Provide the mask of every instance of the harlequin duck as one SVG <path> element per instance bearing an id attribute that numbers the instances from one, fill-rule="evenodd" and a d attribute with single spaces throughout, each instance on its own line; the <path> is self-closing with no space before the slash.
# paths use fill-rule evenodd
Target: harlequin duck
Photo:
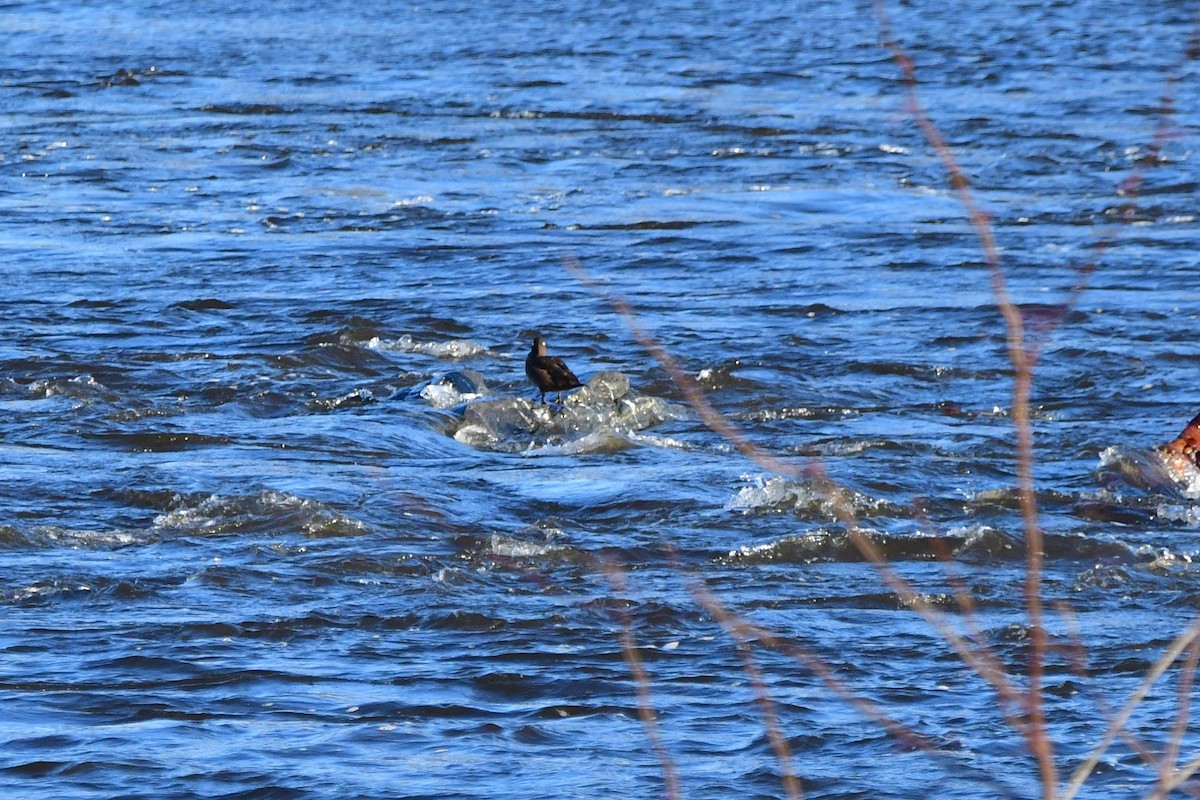
<path id="1" fill-rule="evenodd" d="M 1178 476 L 1184 474 L 1190 470 L 1200 469 L 1200 415 L 1196 415 L 1187 425 L 1178 437 L 1169 443 L 1158 448 L 1158 453 L 1167 467 Z"/>

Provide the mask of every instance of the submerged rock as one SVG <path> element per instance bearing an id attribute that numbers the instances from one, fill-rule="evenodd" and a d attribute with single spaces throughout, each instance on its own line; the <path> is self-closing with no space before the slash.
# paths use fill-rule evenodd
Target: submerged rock
<path id="1" fill-rule="evenodd" d="M 474 447 L 507 452 L 522 452 L 535 448 L 557 448 L 564 452 L 586 452 L 611 451 L 631 446 L 630 434 L 667 420 L 681 417 L 684 409 L 661 398 L 641 395 L 631 389 L 628 377 L 618 372 L 607 371 L 595 374 L 583 388 L 566 397 L 562 405 L 545 405 L 520 397 L 480 400 L 468 403 L 462 419 L 456 422 L 448 432 L 457 440 Z"/>
<path id="2" fill-rule="evenodd" d="M 478 398 L 487 393 L 487 387 L 481 374 L 473 370 L 453 370 L 434 377 L 411 388 L 408 392 L 409 397 L 419 397 L 428 402 L 430 406 L 436 409 L 449 409 Z"/>

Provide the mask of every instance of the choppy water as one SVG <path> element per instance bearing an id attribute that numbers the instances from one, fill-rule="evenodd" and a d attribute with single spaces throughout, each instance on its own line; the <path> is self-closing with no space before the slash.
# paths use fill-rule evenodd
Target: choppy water
<path id="1" fill-rule="evenodd" d="M 974 625 L 1017 673 L 1028 653 L 1004 333 L 977 242 L 938 165 L 904 111 L 902 88 L 867 4 L 532 3 L 504 12 L 486 4 L 111 2 L 84 5 L 54 1 L 0 6 L 6 42 L 0 66 L 0 234 L 7 278 L 0 360 L 0 553 L 0 785 L 8 798 L 658 797 L 664 772 L 645 735 L 619 635 L 628 620 L 649 673 L 663 738 L 689 798 L 781 796 L 779 773 L 739 652 L 691 590 L 702 579 L 728 608 L 819 655 L 847 685 L 936 743 L 937 758 L 896 743 L 783 653 L 754 651 L 809 798 L 1037 796 L 1034 767 L 991 694 L 858 555 L 817 485 L 764 473 L 703 426 L 605 301 L 565 271 L 567 257 L 624 297 L 755 443 L 800 465 L 814 460 L 850 491 L 860 521 L 925 598 L 956 616 L 952 573 L 975 599 Z M 1013 293 L 1032 316 L 1063 301 L 1100 236 L 1114 236 L 1084 295 L 1045 347 L 1034 395 L 1038 493 L 1047 540 L 1046 597 L 1070 602 L 1074 618 L 1053 620 L 1057 641 L 1087 644 L 1087 676 L 1056 654 L 1047 677 L 1051 727 L 1065 771 L 1081 759 L 1146 669 L 1197 611 L 1200 505 L 1186 489 L 1144 481 L 1149 448 L 1173 437 L 1197 409 L 1196 63 L 1183 64 L 1171 141 L 1148 178 L 1134 223 L 1119 223 L 1119 186 L 1153 142 L 1165 76 L 1183 58 L 1193 25 L 1188 4 L 914 2 L 893 8 L 895 30 L 917 60 L 924 98 L 993 217 Z M 522 362 L 535 330 L 592 386 L 558 414 L 531 407 Z M 1105 798 L 1151 785 L 1156 771 L 1120 743 L 1088 786 Z M 1174 725 L 1175 678 L 1168 678 L 1131 725 L 1155 749 Z"/>

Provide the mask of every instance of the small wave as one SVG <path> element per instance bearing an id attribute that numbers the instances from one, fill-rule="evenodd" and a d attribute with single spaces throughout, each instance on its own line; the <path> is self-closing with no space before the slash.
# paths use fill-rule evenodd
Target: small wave
<path id="1" fill-rule="evenodd" d="M 483 394 L 476 391 L 468 391 L 464 392 L 452 382 L 431 382 L 422 387 L 417 394 L 422 398 L 426 400 L 433 408 L 442 410 L 452 408 L 477 399 Z"/>
<path id="2" fill-rule="evenodd" d="M 955 556 L 967 560 L 982 558 L 998 560 L 1023 560 L 1025 556 L 1025 541 L 1018 535 L 981 523 L 950 529 L 942 537 L 949 545 Z M 1118 539 L 1106 536 L 1088 536 L 1081 533 L 1053 533 L 1043 532 L 1043 551 L 1046 557 L 1052 559 L 1082 560 L 1103 559 L 1123 563 L 1132 563 L 1146 560 L 1146 554 Z"/>
<path id="3" fill-rule="evenodd" d="M 288 370 L 309 368 L 314 366 L 327 367 L 338 370 L 348 370 L 370 375 L 375 375 L 392 368 L 387 357 L 378 352 L 366 349 L 354 344 L 342 342 L 319 342 L 312 346 L 296 351 L 269 357 L 268 361 L 281 369 Z"/>
<path id="4" fill-rule="evenodd" d="M 179 407 L 146 406 L 142 407 L 121 409 L 110 414 L 108 418 L 112 421 L 118 423 L 128 423 L 151 419 L 158 419 L 178 416 L 184 413 L 183 409 Z"/>
<path id="5" fill-rule="evenodd" d="M 860 562 L 868 559 L 851 534 L 838 530 L 819 529 L 805 533 L 787 536 L 761 544 L 746 546 L 730 552 L 719 561 L 730 565 L 749 566 L 777 563 Z M 951 557 L 962 543 L 961 538 L 931 536 L 923 534 L 895 535 L 860 529 L 857 533 L 867 539 L 890 562 L 923 560 L 928 561 Z"/>
<path id="6" fill-rule="evenodd" d="M 742 480 L 752 480 L 752 485 L 741 488 L 725 505 L 726 510 L 748 513 L 755 510 L 779 510 L 801 506 L 808 507 L 822 507 L 828 505 L 824 493 L 817 491 L 810 485 L 797 483 L 781 477 L 752 476 L 747 474 L 742 476 Z"/>
<path id="7" fill-rule="evenodd" d="M 1182 459 L 1165 459 L 1162 451 L 1157 449 L 1148 451 L 1111 445 L 1100 453 L 1097 477 L 1102 484 L 1111 488 L 1135 488 L 1190 499 L 1200 499 L 1200 469 Z"/>
<path id="8" fill-rule="evenodd" d="M 147 536 L 135 532 L 120 530 L 95 530 L 77 529 L 51 525 L 40 525 L 23 530 L 10 526 L 0 526 L 0 549 L 43 549 L 62 548 L 88 550 L 103 550 L 118 549 L 147 542 Z"/>
<path id="9" fill-rule="evenodd" d="M 635 446 L 633 442 L 628 436 L 608 431 L 595 431 L 584 436 L 557 444 L 548 444 L 540 446 L 531 446 L 521 453 L 526 456 L 546 456 L 614 453 L 629 449 Z"/>
<path id="10" fill-rule="evenodd" d="M 846 407 L 817 407 L 799 406 L 797 407 L 785 407 L 777 409 L 764 409 L 747 412 L 736 415 L 735 419 L 759 422 L 768 422 L 777 420 L 806 419 L 833 421 L 840 421 L 860 415 L 861 411 Z"/>
<path id="11" fill-rule="evenodd" d="M 751 566 L 776 563 L 859 562 L 866 561 L 867 557 L 855 541 L 855 537 L 843 531 L 821 529 L 805 533 L 787 536 L 765 543 L 743 547 L 729 552 L 721 561 L 727 564 L 739 566 Z M 869 540 L 880 553 L 890 562 L 937 559 L 950 556 L 960 540 L 916 534 L 905 536 L 887 535 L 876 531 L 860 530 L 858 534 Z"/>
<path id="12" fill-rule="evenodd" d="M 740 388 L 749 389 L 757 386 L 756 382 L 736 374 L 735 370 L 742 366 L 741 362 L 735 361 L 718 366 L 705 368 L 697 374 L 696 379 L 705 389 L 716 390 L 732 388 Z"/>
<path id="13" fill-rule="evenodd" d="M 114 402 L 118 399 L 118 395 L 110 390 L 88 373 L 70 378 L 37 379 L 30 383 L 26 389 L 29 399 L 46 399 L 54 397 L 62 397 L 85 403 L 97 401 Z"/>
<path id="14" fill-rule="evenodd" d="M 462 369 L 439 374 L 406 390 L 404 394 L 409 399 L 418 398 L 425 401 L 432 407 L 439 410 L 451 409 L 477 399 L 487 394 L 488 390 L 482 374 L 468 369 Z"/>
<path id="15" fill-rule="evenodd" d="M 1025 558 L 1024 542 L 1014 535 L 986 525 L 973 525 L 954 529 L 939 535 L 919 533 L 905 535 L 887 534 L 870 530 L 859 530 L 889 562 L 953 559 L 970 562 L 985 561 L 1019 561 Z M 720 562 L 740 566 L 749 566 L 776 563 L 810 563 L 820 561 L 859 562 L 867 559 L 848 532 L 822 529 L 783 537 L 759 544 L 749 545 L 730 551 Z M 1044 548 L 1048 557 L 1058 559 L 1093 560 L 1102 559 L 1120 563 L 1144 563 L 1161 555 L 1141 548 L 1137 550 L 1119 541 L 1075 535 L 1047 535 Z"/>
<path id="16" fill-rule="evenodd" d="M 554 555 L 561 555 L 571 551 L 569 547 L 551 540 L 541 541 L 532 541 L 495 534 L 490 537 L 486 546 L 483 550 L 483 554 L 507 558 L 528 559 L 536 559 Z"/>
<path id="17" fill-rule="evenodd" d="M 645 220 L 631 223 L 619 223 L 596 225 L 594 229 L 601 230 L 633 231 L 652 230 L 686 230 L 698 226 L 706 224 L 702 222 L 689 220 Z"/>
<path id="18" fill-rule="evenodd" d="M 53 603 L 57 601 L 86 598 L 92 596 L 94 589 L 89 583 L 63 580 L 44 580 L 31 585 L 0 592 L 0 604 L 40 606 Z"/>
<path id="19" fill-rule="evenodd" d="M 190 311 L 198 311 L 230 310 L 236 308 L 235 304 L 216 298 L 199 298 L 194 300 L 177 302 L 172 307 Z"/>
<path id="20" fill-rule="evenodd" d="M 1190 568 L 1194 561 L 1190 554 L 1175 552 L 1168 548 L 1155 548 L 1147 545 L 1139 550 L 1138 554 L 1143 557 L 1150 557 L 1145 566 L 1153 572 L 1166 573 Z"/>
<path id="21" fill-rule="evenodd" d="M 875 439 L 873 440 L 855 440 L 823 442 L 814 444 L 810 449 L 823 456 L 838 457 L 857 455 L 873 450 L 903 450 L 903 444 L 884 439 Z"/>
<path id="22" fill-rule="evenodd" d="M 859 516 L 890 512 L 896 516 L 902 515 L 902 511 L 886 501 L 855 491 L 844 492 L 840 498 L 835 498 L 809 481 L 798 481 L 777 476 L 743 474 L 742 480 L 750 481 L 750 485 L 739 489 L 723 507 L 729 511 L 739 511 L 743 513 L 795 511 L 831 517 L 839 517 L 839 503 L 848 503 L 850 512 Z"/>
<path id="23" fill-rule="evenodd" d="M 686 450 L 691 450 L 692 446 L 681 440 L 667 436 L 640 433 L 635 431 L 631 431 L 624 434 L 624 438 L 637 445 L 642 445 L 656 447 L 665 449 Z"/>
<path id="24" fill-rule="evenodd" d="M 843 533 L 818 530 L 806 533 L 794 535 L 755 545 L 746 545 L 731 551 L 725 556 L 718 559 L 721 563 L 739 566 L 751 566 L 778 563 L 809 563 L 820 560 L 846 561 L 852 553 L 857 553 Z"/>
<path id="25" fill-rule="evenodd" d="M 325 331 L 306 337 L 305 343 L 312 346 L 329 345 L 339 345 L 360 347 L 383 335 L 383 327 L 372 319 L 354 315 L 346 319 L 336 317 L 329 312 L 317 311 L 308 315 L 307 322 L 321 323 L 333 320 L 339 321 L 343 324 L 332 332 Z"/>
<path id="26" fill-rule="evenodd" d="M 366 523 L 330 509 L 321 502 L 274 490 L 262 490 L 259 494 L 227 497 L 213 494 L 193 503 L 185 503 L 154 518 L 154 529 L 161 533 L 210 536 L 243 533 L 292 530 L 314 538 L 361 535 L 370 531 Z"/>
<path id="27" fill-rule="evenodd" d="M 310 411 L 324 412 L 364 406 L 375 402 L 376 398 L 371 390 L 361 387 L 355 389 L 348 393 L 334 398 L 319 398 L 308 401 L 305 405 Z"/>
<path id="28" fill-rule="evenodd" d="M 410 335 L 406 334 L 396 339 L 385 339 L 375 336 L 366 341 L 365 346 L 374 350 L 409 352 L 430 355 L 437 358 L 454 360 L 465 359 L 492 353 L 486 347 L 473 341 L 457 339 L 439 342 L 416 342 Z"/>
<path id="29" fill-rule="evenodd" d="M 1200 526 L 1200 507 L 1189 505 L 1184 506 L 1165 504 L 1160 504 L 1155 508 L 1156 517 L 1161 520 L 1172 522 L 1181 523 L 1189 527 L 1195 527 Z"/>
<path id="30" fill-rule="evenodd" d="M 1021 492 L 1019 488 L 1012 486 L 990 488 L 966 493 L 966 508 L 972 511 L 979 512 L 997 509 L 1019 509 L 1021 502 Z M 1078 498 L 1074 493 L 1047 489 L 1040 489 L 1035 492 L 1037 502 L 1040 506 L 1053 507 L 1072 507 Z"/>
<path id="31" fill-rule="evenodd" d="M 292 110 L 279 105 L 255 103 L 251 104 L 245 103 L 230 103 L 228 104 L 206 104 L 200 107 L 201 112 L 220 114 L 246 116 L 283 114 L 292 113 Z"/>
<path id="32" fill-rule="evenodd" d="M 186 432 L 141 432 L 139 433 L 115 433 L 89 434 L 87 438 L 92 438 L 136 452 L 166 453 L 229 444 L 234 441 L 228 437 Z"/>
<path id="33" fill-rule="evenodd" d="M 1132 582 L 1134 578 L 1128 566 L 1120 564 L 1098 564 L 1084 571 L 1076 580 L 1076 587 L 1089 587 L 1105 590 L 1122 589 Z"/>

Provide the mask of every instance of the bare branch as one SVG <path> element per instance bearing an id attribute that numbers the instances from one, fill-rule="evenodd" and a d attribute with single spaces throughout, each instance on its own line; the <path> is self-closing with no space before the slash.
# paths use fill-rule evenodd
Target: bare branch
<path id="1" fill-rule="evenodd" d="M 1134 711 L 1144 699 L 1153 685 L 1158 679 L 1200 635 L 1200 616 L 1188 630 L 1175 639 L 1172 644 L 1145 675 L 1142 682 L 1119 713 L 1112 719 L 1104 736 L 1086 760 L 1077 767 L 1058 800 L 1072 800 L 1094 769 L 1101 758 L 1126 724 Z"/>
<path id="2" fill-rule="evenodd" d="M 620 611 L 619 616 L 621 627 L 620 641 L 622 653 L 637 687 L 638 714 L 651 745 L 659 760 L 663 774 L 664 786 L 664 796 L 669 800 L 679 800 L 682 796 L 677 769 L 663 741 L 651 695 L 651 681 L 640 655 L 634 633 L 631 615 L 626 611 Z M 602 562 L 613 585 L 620 592 L 625 591 L 627 586 L 624 573 L 612 563 Z"/>
<path id="3" fill-rule="evenodd" d="M 932 757 L 939 758 L 953 767 L 993 786 L 1001 796 L 1015 798 L 1015 794 L 992 774 L 970 769 L 956 761 L 926 737 L 887 714 L 880 705 L 858 694 L 837 678 L 828 664 L 814 653 L 801 646 L 785 641 L 776 634 L 729 611 L 700 580 L 691 582 L 691 590 L 698 603 L 717 619 L 728 629 L 734 628 L 744 637 L 784 654 L 806 667 L 822 681 L 828 689 L 848 705 L 854 708 L 865 718 L 875 723 L 901 745 L 919 750 Z"/>
<path id="4" fill-rule="evenodd" d="M 939 158 L 974 227 L 990 270 L 993 292 L 1007 328 L 1008 354 L 1014 370 L 1011 414 L 1016 434 L 1018 489 L 1026 540 L 1025 602 L 1029 616 L 1031 643 L 1024 702 L 1029 719 L 1028 726 L 1023 726 L 1031 752 L 1036 756 L 1042 778 L 1043 797 L 1052 798 L 1057 779 L 1052 743 L 1046 732 L 1041 690 L 1047 637 L 1043 621 L 1041 578 L 1044 553 L 1032 476 L 1033 444 L 1029 410 L 1033 359 L 1026 346 L 1024 324 L 1020 311 L 1009 295 L 990 219 L 977 202 L 968 181 L 951 149 L 925 111 L 917 91 L 918 83 L 914 62 L 893 35 L 885 0 L 875 0 L 874 5 L 884 42 L 900 72 L 905 86 L 908 111 Z"/>

